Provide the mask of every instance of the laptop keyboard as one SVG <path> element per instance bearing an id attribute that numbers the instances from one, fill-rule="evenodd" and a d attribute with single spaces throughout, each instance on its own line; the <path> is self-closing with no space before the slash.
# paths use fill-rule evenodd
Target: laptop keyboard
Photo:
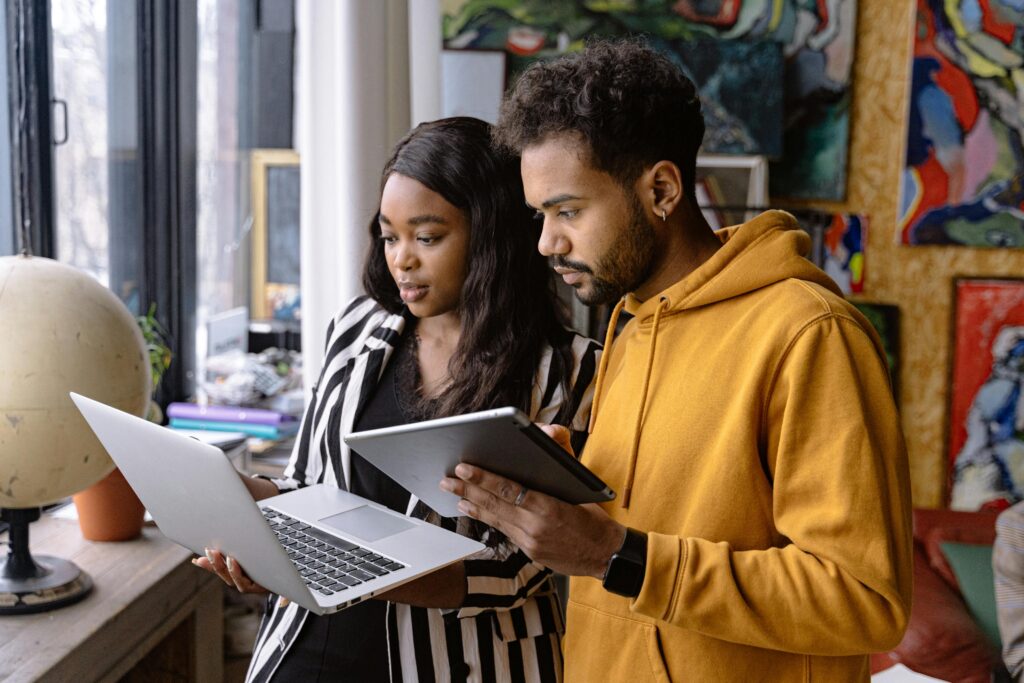
<path id="1" fill-rule="evenodd" d="M 309 587 L 327 597 L 406 567 L 406 565 L 375 553 L 358 545 L 332 535 L 270 508 L 263 508 L 262 513 Z"/>

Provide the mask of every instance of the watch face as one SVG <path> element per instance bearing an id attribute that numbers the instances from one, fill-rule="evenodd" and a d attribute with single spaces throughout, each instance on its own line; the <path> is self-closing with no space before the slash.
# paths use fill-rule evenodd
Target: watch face
<path id="1" fill-rule="evenodd" d="M 636 597 L 639 593 L 642 586 L 646 568 L 647 536 L 633 529 L 628 529 L 621 549 L 611 557 L 603 583 L 605 589 L 620 595 L 631 597 Z"/>
<path id="2" fill-rule="evenodd" d="M 610 560 L 604 582 L 604 587 L 608 590 L 617 594 L 630 597 L 634 597 L 639 594 L 639 589 L 642 584 L 644 566 L 632 559 L 616 553 Z"/>

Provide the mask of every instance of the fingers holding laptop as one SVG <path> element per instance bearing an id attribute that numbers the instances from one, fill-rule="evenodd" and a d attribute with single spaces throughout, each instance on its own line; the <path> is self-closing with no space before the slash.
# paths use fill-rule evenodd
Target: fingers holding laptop
<path id="1" fill-rule="evenodd" d="M 215 574 L 229 586 L 236 589 L 240 592 L 261 594 L 270 592 L 250 579 L 235 559 L 231 557 L 226 557 L 218 550 L 206 548 L 205 557 L 201 556 L 192 560 L 193 564 Z"/>
<path id="2" fill-rule="evenodd" d="M 507 536 L 533 560 L 563 574 L 602 577 L 610 557 L 621 545 L 626 529 L 613 520 L 596 504 L 573 505 L 536 491 L 529 490 L 516 482 L 462 462 L 455 469 L 455 478 L 446 478 L 441 483 L 441 488 L 462 498 L 459 504 L 460 511 L 499 530 Z"/>

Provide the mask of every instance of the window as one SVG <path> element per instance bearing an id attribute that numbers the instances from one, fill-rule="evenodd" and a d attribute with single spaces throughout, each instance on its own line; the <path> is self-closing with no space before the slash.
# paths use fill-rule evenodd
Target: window
<path id="1" fill-rule="evenodd" d="M 140 300 L 143 261 L 139 182 L 137 33 L 138 21 L 135 2 L 106 2 L 102 0 L 51 0 L 51 41 L 53 77 L 54 177 L 56 249 L 57 259 L 87 271 L 109 287 L 137 314 L 146 306 Z"/>
<path id="2" fill-rule="evenodd" d="M 253 15 L 251 3 L 240 0 L 198 0 L 197 49 L 197 199 L 198 299 L 197 318 L 200 326 L 212 315 L 246 303 L 248 296 L 248 235 L 251 227 L 248 154 L 249 141 L 248 120 L 251 71 L 251 61 L 247 58 L 251 48 Z"/>
<path id="3" fill-rule="evenodd" d="M 251 236 L 253 222 L 251 192 L 251 150 L 258 148 L 292 148 L 292 66 L 294 62 L 294 0 L 197 0 L 197 272 L 197 348 L 201 366 L 205 322 L 215 315 L 249 303 Z"/>
<path id="4" fill-rule="evenodd" d="M 17 248 L 12 203 L 11 152 L 10 136 L 0 134 L 0 256 L 14 254 Z M 8 73 L 6 17 L 4 12 L 0 12 L 0 93 L 8 93 Z M 10 131 L 9 109 L 5 100 L 0 107 L 0 131 Z"/>

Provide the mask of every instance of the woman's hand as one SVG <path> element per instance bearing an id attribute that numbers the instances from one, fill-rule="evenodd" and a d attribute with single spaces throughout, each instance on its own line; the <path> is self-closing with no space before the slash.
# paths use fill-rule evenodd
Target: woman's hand
<path id="1" fill-rule="evenodd" d="M 216 575 L 228 585 L 242 593 L 267 594 L 269 591 L 249 578 L 235 559 L 231 557 L 225 557 L 219 550 L 206 548 L 204 557 L 197 557 L 192 560 L 193 564 Z M 280 606 L 285 606 L 285 602 Z"/>
<path id="2" fill-rule="evenodd" d="M 571 434 L 569 429 L 561 425 L 551 424 L 543 424 L 537 423 L 537 426 L 559 445 L 571 455 L 575 456 L 571 443 Z"/>

